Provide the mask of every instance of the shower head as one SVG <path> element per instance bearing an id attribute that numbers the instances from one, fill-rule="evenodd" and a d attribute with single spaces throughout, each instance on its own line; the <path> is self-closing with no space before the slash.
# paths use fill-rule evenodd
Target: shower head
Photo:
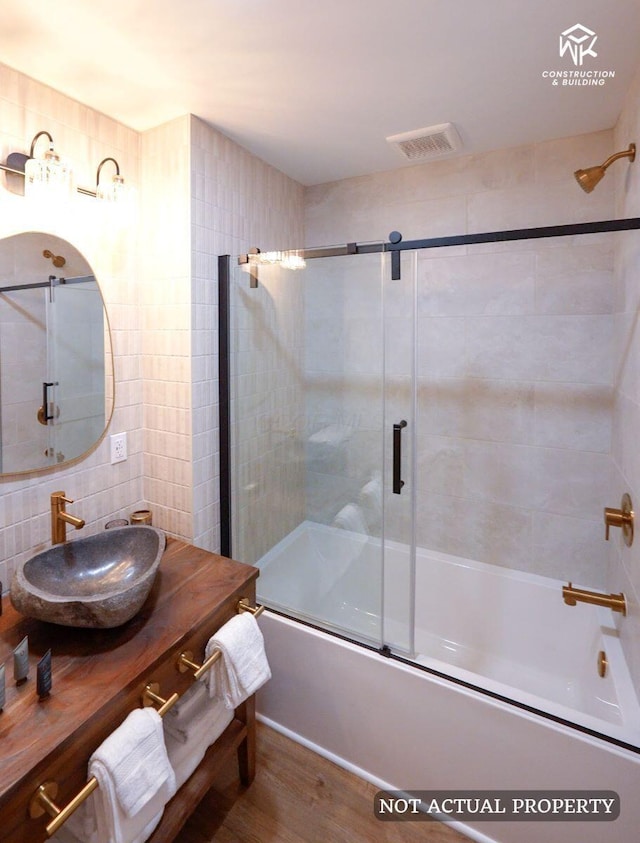
<path id="1" fill-rule="evenodd" d="M 603 164 L 583 169 L 579 169 L 574 172 L 574 175 L 581 188 L 587 193 L 591 192 L 604 176 L 607 168 L 616 160 L 623 157 L 628 157 L 632 163 L 635 159 L 635 155 L 636 147 L 635 143 L 631 143 L 628 149 L 610 156 Z"/>

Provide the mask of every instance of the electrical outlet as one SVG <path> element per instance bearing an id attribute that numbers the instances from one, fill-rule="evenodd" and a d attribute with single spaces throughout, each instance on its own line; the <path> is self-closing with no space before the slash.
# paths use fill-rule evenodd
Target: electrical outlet
<path id="1" fill-rule="evenodd" d="M 118 463 L 127 460 L 127 436 L 126 431 L 122 433 L 114 434 L 110 435 L 110 458 L 111 464 Z"/>

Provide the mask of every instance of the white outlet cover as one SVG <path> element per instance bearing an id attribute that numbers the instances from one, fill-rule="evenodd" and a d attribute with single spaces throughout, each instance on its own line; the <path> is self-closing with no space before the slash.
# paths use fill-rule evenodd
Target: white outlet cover
<path id="1" fill-rule="evenodd" d="M 127 441 L 126 432 L 115 434 L 110 434 L 110 458 L 111 464 L 118 463 L 127 460 Z"/>

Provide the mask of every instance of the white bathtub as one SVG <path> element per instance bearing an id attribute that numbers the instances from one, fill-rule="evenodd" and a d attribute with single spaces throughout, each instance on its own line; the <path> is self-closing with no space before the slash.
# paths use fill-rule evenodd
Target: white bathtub
<path id="1" fill-rule="evenodd" d="M 624 743 L 640 746 L 640 712 L 609 610 L 583 605 L 568 607 L 562 601 L 560 582 L 421 550 L 416 557 L 416 601 L 415 652 L 408 654 L 420 665 L 455 678 L 459 683 L 384 656 L 273 613 L 265 613 L 263 625 L 274 678 L 259 695 L 258 710 L 262 719 L 382 787 L 401 790 L 430 789 L 609 789 L 620 793 L 623 811 L 613 827 L 596 823 L 510 823 L 482 822 L 459 829 L 476 839 L 515 843 L 599 843 L 604 839 L 634 842 L 640 822 L 640 753 L 569 726 L 563 720 Z M 300 618 L 324 617 L 332 629 L 358 628 L 358 635 L 373 643 L 380 639 L 379 572 L 374 545 L 360 535 L 305 522 L 260 561 L 259 598 L 275 609 L 297 604 Z M 384 642 L 410 646 L 406 622 L 407 548 L 390 543 L 386 548 Z M 596 660 L 600 649 L 606 650 L 610 670 L 604 680 L 597 675 Z M 494 698 L 462 683 L 490 690 Z"/>

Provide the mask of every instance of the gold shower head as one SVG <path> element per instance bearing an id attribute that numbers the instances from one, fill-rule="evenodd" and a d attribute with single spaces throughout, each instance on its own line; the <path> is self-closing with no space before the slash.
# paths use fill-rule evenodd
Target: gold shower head
<path id="1" fill-rule="evenodd" d="M 601 165 L 591 167 L 584 169 L 578 169 L 573 173 L 579 185 L 586 193 L 590 193 L 604 176 L 607 168 L 616 160 L 623 157 L 628 157 L 632 163 L 635 159 L 636 146 L 635 143 L 630 143 L 629 147 L 626 151 L 619 152 L 611 156 Z"/>

